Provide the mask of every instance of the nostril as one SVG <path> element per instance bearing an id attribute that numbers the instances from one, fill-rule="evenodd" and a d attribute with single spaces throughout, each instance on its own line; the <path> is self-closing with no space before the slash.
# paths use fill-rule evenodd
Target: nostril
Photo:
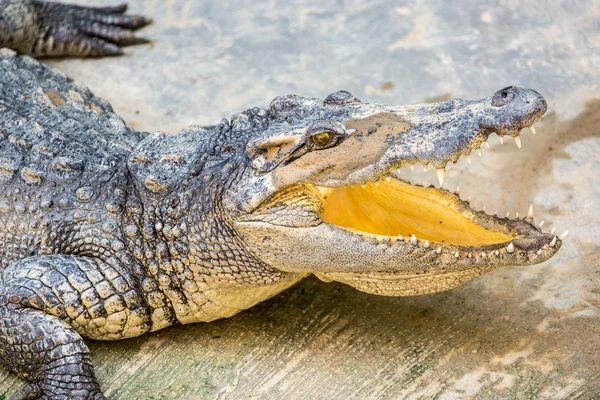
<path id="1" fill-rule="evenodd" d="M 509 86 L 511 87 L 506 87 L 502 89 L 495 93 L 495 94 L 492 98 L 491 105 L 495 107 L 501 107 L 509 103 L 516 95 L 518 88 L 513 86 Z"/>

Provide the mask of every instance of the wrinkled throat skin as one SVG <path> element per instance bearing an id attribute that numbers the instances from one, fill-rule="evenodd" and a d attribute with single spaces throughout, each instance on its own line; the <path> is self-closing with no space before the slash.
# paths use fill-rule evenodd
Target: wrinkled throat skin
<path id="1" fill-rule="evenodd" d="M 487 272 L 506 265 L 532 265 L 548 260 L 561 248 L 562 241 L 552 233 L 545 233 L 534 224 L 532 210 L 525 218 L 509 219 L 474 210 L 455 193 L 432 186 L 413 185 L 396 177 L 394 171 L 405 165 L 434 165 L 442 187 L 446 175 L 445 166 L 477 149 L 494 133 L 501 137 L 512 136 L 520 145 L 519 132 L 542 117 L 547 108 L 544 98 L 534 90 L 508 86 L 489 97 L 478 100 L 453 99 L 446 102 L 403 106 L 389 106 L 364 103 L 345 91 L 335 92 L 323 100 L 288 95 L 274 99 L 268 112 L 270 121 L 267 127 L 247 143 L 245 150 L 248 166 L 242 175 L 225 194 L 224 203 L 230 211 L 236 232 L 255 256 L 270 266 L 286 272 L 302 275 L 314 274 L 322 280 L 345 282 L 364 292 L 394 296 L 418 295 L 451 289 Z"/>

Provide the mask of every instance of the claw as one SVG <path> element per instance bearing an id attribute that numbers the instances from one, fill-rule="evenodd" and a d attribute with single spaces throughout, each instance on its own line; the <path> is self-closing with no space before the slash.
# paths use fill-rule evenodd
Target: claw
<path id="1" fill-rule="evenodd" d="M 128 29 L 135 30 L 139 29 L 148 25 L 152 23 L 152 19 L 143 16 L 133 15 L 111 15 L 103 14 L 97 13 L 99 14 L 93 14 L 89 16 L 89 20 Z"/>
<path id="2" fill-rule="evenodd" d="M 125 3 L 114 6 L 110 6 L 94 8 L 92 9 L 95 11 L 108 14 L 122 14 L 126 12 L 129 6 Z"/>
<path id="3" fill-rule="evenodd" d="M 108 25 L 102 23 L 94 22 L 94 23 L 85 25 L 83 29 L 87 34 L 95 36 L 111 42 L 121 46 L 125 46 L 149 43 L 150 41 L 145 38 L 135 36 L 132 30 L 122 28 Z"/>

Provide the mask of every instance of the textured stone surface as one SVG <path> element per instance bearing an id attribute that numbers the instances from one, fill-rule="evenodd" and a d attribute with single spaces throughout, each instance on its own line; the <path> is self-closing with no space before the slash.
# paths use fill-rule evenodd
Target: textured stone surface
<path id="1" fill-rule="evenodd" d="M 524 213 L 530 201 L 536 205 L 536 220 L 546 219 L 546 228 L 570 229 L 570 236 L 559 254 L 547 264 L 528 268 L 504 268 L 450 292 L 413 298 L 384 298 L 361 293 L 341 284 L 326 284 L 310 278 L 279 296 L 229 320 L 172 328 L 136 339 L 112 343 L 89 342 L 99 378 L 109 398 L 187 399 L 204 398 L 420 398 L 596 398 L 600 392 L 600 305 L 598 263 L 600 257 L 598 153 L 600 149 L 600 98 L 598 2 L 480 2 L 460 7 L 433 2 L 405 2 L 391 6 L 386 2 L 309 3 L 199 2 L 174 0 L 165 2 L 132 2 L 132 10 L 155 18 L 155 24 L 147 30 L 155 45 L 128 50 L 133 56 L 119 59 L 55 61 L 51 63 L 111 102 L 117 113 L 136 129 L 176 131 L 192 123 L 215 123 L 222 117 L 251 106 L 266 106 L 273 96 L 291 92 L 320 98 L 337 89 L 347 89 L 363 100 L 390 103 L 415 102 L 442 94 L 475 99 L 508 84 L 537 88 L 549 101 L 550 115 L 538 126 L 538 135 L 523 134 L 523 149 L 518 151 L 509 138 L 503 148 L 497 142 L 468 168 L 462 163 L 448 168 L 448 188 L 460 183 L 463 197 L 473 196 L 473 204 Z M 0 393 L 10 394 L 23 383 L 0 369 Z M 436 180 L 432 170 L 424 179 Z"/>

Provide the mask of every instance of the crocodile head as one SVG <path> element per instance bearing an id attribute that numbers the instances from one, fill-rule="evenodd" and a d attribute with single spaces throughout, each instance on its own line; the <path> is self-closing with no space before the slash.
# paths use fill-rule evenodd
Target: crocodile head
<path id="1" fill-rule="evenodd" d="M 453 99 L 445 102 L 403 106 L 391 106 L 363 103 L 345 91 L 336 92 L 322 100 L 289 95 L 275 98 L 270 107 L 268 127 L 251 140 L 244 149 L 249 167 L 228 193 L 227 204 L 235 211 L 234 226 L 255 256 L 269 265 L 284 271 L 315 275 L 325 281 L 342 281 L 366 292 L 397 296 L 423 294 L 453 288 L 499 266 L 536 264 L 549 259 L 561 247 L 561 240 L 535 226 L 532 213 L 521 219 L 502 218 L 473 209 L 456 194 L 442 188 L 418 186 L 397 178 L 392 172 L 408 164 L 434 165 L 443 186 L 446 165 L 480 147 L 492 133 L 513 136 L 519 145 L 520 129 L 531 126 L 547 109 L 546 102 L 537 91 L 515 87 L 507 87 L 481 100 Z"/>

